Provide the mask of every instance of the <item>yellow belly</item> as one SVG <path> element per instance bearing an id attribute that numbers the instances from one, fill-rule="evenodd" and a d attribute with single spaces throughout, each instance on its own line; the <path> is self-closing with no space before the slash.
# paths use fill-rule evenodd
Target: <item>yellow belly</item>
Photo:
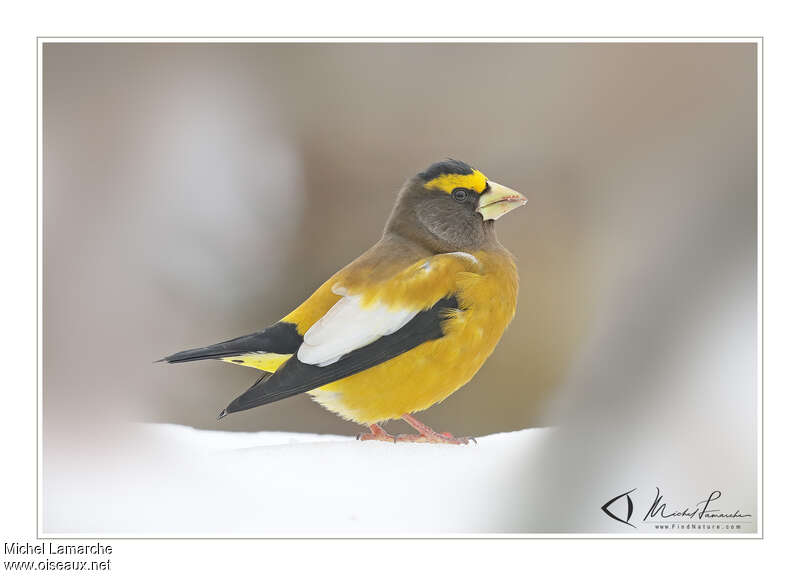
<path id="1" fill-rule="evenodd" d="M 444 337 L 423 344 L 386 362 L 344 379 L 328 384 L 309 393 L 317 402 L 346 419 L 365 424 L 400 418 L 403 414 L 421 411 L 443 400 L 469 381 L 492 353 L 515 311 L 517 291 L 516 269 L 508 253 L 476 254 L 484 269 L 482 274 L 464 274 L 458 281 L 459 290 L 457 294 L 462 310 L 444 323 Z"/>

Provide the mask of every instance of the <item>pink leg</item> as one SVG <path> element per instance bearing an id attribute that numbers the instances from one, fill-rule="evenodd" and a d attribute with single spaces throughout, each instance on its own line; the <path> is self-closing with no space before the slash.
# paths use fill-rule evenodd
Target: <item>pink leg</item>
<path id="1" fill-rule="evenodd" d="M 389 434 L 378 424 L 369 425 L 370 433 L 363 433 L 358 435 L 356 439 L 363 441 L 370 440 L 374 440 L 390 442 L 396 442 L 395 437 Z"/>
<path id="2" fill-rule="evenodd" d="M 475 439 L 470 437 L 458 438 L 453 437 L 451 433 L 439 433 L 415 418 L 408 414 L 404 414 L 402 417 L 407 423 L 419 432 L 419 435 L 399 435 L 395 437 L 395 442 L 443 443 L 441 444 L 467 444 L 471 441 L 478 443 Z"/>

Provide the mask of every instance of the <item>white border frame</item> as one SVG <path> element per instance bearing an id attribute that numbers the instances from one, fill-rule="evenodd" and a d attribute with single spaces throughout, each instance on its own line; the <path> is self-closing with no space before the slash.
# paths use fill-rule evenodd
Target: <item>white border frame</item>
<path id="1" fill-rule="evenodd" d="M 752 36 L 730 37 L 502 37 L 283 37 L 202 37 L 198 36 L 156 37 L 77 37 L 41 36 L 37 39 L 37 521 L 37 539 L 116 540 L 184 539 L 197 540 L 220 539 L 246 540 L 301 539 L 488 539 L 699 539 L 727 540 L 732 539 L 763 539 L 763 266 L 763 37 Z M 336 534 L 212 534 L 200 536 L 189 534 L 97 534 L 43 533 L 43 495 L 42 480 L 43 458 L 42 442 L 43 358 L 42 343 L 43 331 L 43 169 L 42 66 L 42 48 L 45 43 L 157 43 L 467 43 L 528 43 L 532 44 L 615 43 L 731 43 L 756 44 L 757 80 L 757 341 L 757 506 L 756 518 L 757 528 L 756 533 L 719 535 L 705 534 L 663 534 L 579 533 L 571 534 L 547 533 L 409 534 L 405 533 L 373 535 L 369 533 L 340 535 Z"/>

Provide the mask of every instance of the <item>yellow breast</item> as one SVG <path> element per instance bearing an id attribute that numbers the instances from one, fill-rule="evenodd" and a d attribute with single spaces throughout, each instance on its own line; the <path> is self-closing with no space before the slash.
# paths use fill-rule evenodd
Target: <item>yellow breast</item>
<path id="1" fill-rule="evenodd" d="M 424 410 L 443 400 L 469 381 L 492 353 L 515 312 L 518 286 L 517 271 L 510 254 L 504 250 L 474 253 L 480 264 L 479 272 L 458 272 L 455 279 L 456 291 L 461 309 L 444 322 L 442 338 L 427 342 L 395 358 L 347 378 L 334 382 L 310 392 L 316 401 L 344 418 L 365 424 L 400 418 L 404 414 Z"/>

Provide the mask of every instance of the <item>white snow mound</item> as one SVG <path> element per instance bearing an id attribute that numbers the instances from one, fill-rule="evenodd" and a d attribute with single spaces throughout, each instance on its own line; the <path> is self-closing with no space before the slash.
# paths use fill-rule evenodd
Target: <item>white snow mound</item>
<path id="1" fill-rule="evenodd" d="M 169 424 L 136 424 L 126 447 L 109 457 L 57 463 L 44 484 L 44 534 L 233 536 L 308 535 L 383 535 L 506 532 L 509 512 L 515 509 L 515 494 L 520 493 L 516 472 L 531 464 L 549 431 L 545 429 L 532 429 L 486 436 L 467 446 L 360 442 L 351 437 L 278 432 L 241 433 L 200 430 Z"/>

